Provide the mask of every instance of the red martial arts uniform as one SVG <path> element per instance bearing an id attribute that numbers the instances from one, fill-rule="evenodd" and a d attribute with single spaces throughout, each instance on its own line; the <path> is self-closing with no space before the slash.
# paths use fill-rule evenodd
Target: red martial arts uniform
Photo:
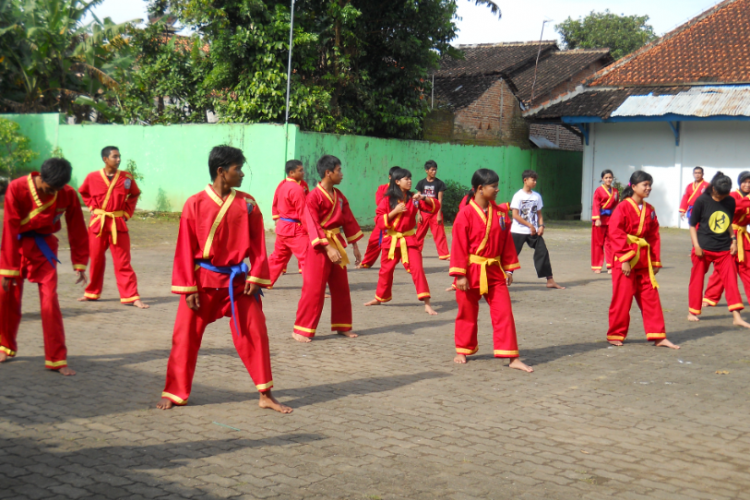
<path id="1" fill-rule="evenodd" d="M 450 266 L 450 275 L 456 277 L 466 276 L 470 287 L 468 291 L 455 290 L 458 307 L 458 314 L 455 325 L 456 353 L 468 355 L 475 354 L 478 349 L 478 315 L 480 298 L 484 296 L 490 307 L 490 315 L 493 328 L 494 357 L 515 358 L 519 356 L 516 333 L 510 298 L 506 282 L 506 272 L 521 268 L 510 231 L 508 212 L 493 202 L 489 203 L 487 215 L 472 199 L 468 205 L 462 205 L 453 225 L 453 239 Z"/>
<path id="2" fill-rule="evenodd" d="M 393 275 L 398 261 L 401 260 L 405 268 L 411 275 L 417 291 L 417 296 L 420 301 L 431 297 L 429 287 L 423 268 L 422 257 L 416 237 L 416 219 L 418 211 L 427 212 L 433 214 L 439 210 L 440 204 L 436 198 L 424 198 L 415 204 L 411 198 L 407 199 L 405 203 L 406 211 L 399 214 L 391 221 L 388 214 L 392 211 L 389 197 L 382 197 L 376 213 L 384 229 L 383 236 L 381 265 L 375 297 L 378 302 L 389 302 L 392 298 Z M 398 204 L 404 204 L 403 200 Z"/>
<path id="3" fill-rule="evenodd" d="M 326 283 L 329 287 L 331 298 L 331 331 L 352 331 L 352 315 L 351 300 L 346 267 L 349 262 L 345 251 L 346 244 L 358 241 L 363 235 L 358 224 L 351 211 L 347 200 L 341 192 L 334 187 L 333 199 L 321 184 L 316 187 L 306 198 L 305 222 L 311 243 L 306 259 L 307 264 L 303 279 L 303 285 L 294 327 L 294 333 L 311 338 L 315 335 L 324 304 Z M 341 264 L 333 264 L 327 254 L 327 245 L 334 245 L 341 254 Z M 342 226 L 344 235 L 340 234 Z"/>
<path id="4" fill-rule="evenodd" d="M 641 209 L 631 198 L 627 198 L 615 208 L 608 225 L 614 258 L 613 279 L 613 293 L 609 310 L 609 327 L 606 340 L 624 341 L 628 333 L 630 320 L 630 311 L 634 297 L 642 313 L 647 340 L 657 342 L 666 338 L 665 324 L 658 291 L 658 286 L 653 269 L 661 268 L 659 223 L 653 207 L 646 202 Z M 625 276 L 622 271 L 622 262 L 630 262 L 632 268 L 629 276 Z"/>
<path id="5" fill-rule="evenodd" d="M 0 286 L 0 349 L 10 357 L 16 356 L 17 347 L 16 338 L 21 319 L 23 284 L 25 279 L 38 284 L 41 304 L 41 317 L 44 340 L 46 369 L 57 370 L 67 366 L 64 326 L 57 295 L 57 272 L 54 261 L 57 255 L 58 239 L 53 234 L 61 229 L 60 219 L 65 215 L 73 268 L 78 271 L 85 271 L 89 256 L 88 236 L 78 196 L 73 188 L 66 185 L 52 197 L 42 199 L 42 194 L 38 193 L 33 180 L 40 173 L 34 172 L 25 177 L 14 180 L 9 185 L 5 196 L 2 241 L 0 248 L 0 278 L 6 277 L 13 278 L 13 284 L 7 293 Z"/>
<path id="6" fill-rule="evenodd" d="M 738 274 L 744 286 L 746 296 L 750 298 L 750 236 L 747 231 L 747 225 L 750 221 L 750 196 L 744 195 L 739 189 L 729 194 L 735 199 L 736 207 L 732 225 L 737 239 L 738 251 L 735 258 Z M 715 266 L 714 271 L 709 280 L 703 300 L 712 306 L 716 306 L 724 291 L 721 275 Z"/>
<path id="7" fill-rule="evenodd" d="M 209 184 L 204 191 L 190 197 L 183 208 L 173 268 L 172 293 L 186 295 L 198 293 L 200 306 L 198 312 L 189 308 L 185 296 L 180 299 L 173 335 L 173 344 L 168 363 L 165 389 L 161 396 L 179 405 L 185 405 L 190 395 L 198 354 L 205 328 L 222 317 L 228 317 L 235 347 L 258 390 L 263 393 L 273 387 L 267 329 L 260 296 L 248 296 L 243 293 L 246 281 L 267 289 L 271 284 L 267 261 L 263 221 L 260 210 L 252 196 L 234 189 L 223 201 Z M 229 268 L 241 266 L 248 257 L 251 267 L 246 277 L 240 272 L 230 284 Z M 201 264 L 223 268 L 222 272 L 206 269 Z M 230 285 L 234 291 L 235 303 L 234 312 L 231 304 Z"/>
<path id="8" fill-rule="evenodd" d="M 376 215 L 374 219 L 374 228 L 369 238 L 368 243 L 361 265 L 364 268 L 370 268 L 377 260 L 381 252 L 382 240 L 384 236 L 382 224 L 382 218 Z M 375 195 L 376 211 L 390 184 L 385 184 L 378 187 Z"/>
<path id="9" fill-rule="evenodd" d="M 613 263 L 611 243 L 608 234 L 608 226 L 610 218 L 619 201 L 619 191 L 613 187 L 608 190 L 603 184 L 594 191 L 592 210 L 591 264 L 592 270 L 602 270 L 605 259 L 607 268 L 611 270 Z M 597 220 L 601 222 L 600 226 L 594 225 Z"/>
<path id="10" fill-rule="evenodd" d="M 304 225 L 304 214 L 305 198 L 309 191 L 308 186 L 304 180 L 298 182 L 292 178 L 287 178 L 278 185 L 274 196 L 271 215 L 276 222 L 276 238 L 274 251 L 269 258 L 269 267 L 272 286 L 277 281 L 282 272 L 285 272 L 287 265 L 293 254 L 297 259 L 300 273 L 302 271 L 309 242 Z"/>
<path id="11" fill-rule="evenodd" d="M 699 183 L 694 182 L 687 186 L 686 191 L 683 196 L 680 204 L 679 211 L 686 214 L 689 219 L 691 213 L 692 207 L 696 199 L 706 191 L 710 184 L 704 180 Z"/>
<path id="12" fill-rule="evenodd" d="M 136 275 L 131 265 L 130 240 L 126 221 L 132 217 L 138 198 L 141 193 L 135 181 L 129 172 L 118 170 L 111 181 L 103 169 L 89 174 L 79 189 L 85 205 L 89 207 L 91 214 L 89 229 L 89 238 L 91 262 L 90 281 L 83 295 L 92 301 L 100 298 L 103 286 L 106 259 L 105 252 L 109 247 L 112 255 L 116 279 L 121 303 L 131 303 L 139 299 Z"/>

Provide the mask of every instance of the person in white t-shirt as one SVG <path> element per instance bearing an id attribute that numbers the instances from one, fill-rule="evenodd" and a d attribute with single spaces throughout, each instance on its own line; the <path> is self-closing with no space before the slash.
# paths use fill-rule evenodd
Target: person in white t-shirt
<path id="1" fill-rule="evenodd" d="M 537 183 L 537 173 L 532 170 L 525 170 L 522 175 L 524 187 L 513 196 L 510 206 L 512 210 L 513 220 L 511 228 L 511 233 L 517 253 L 519 256 L 525 243 L 534 249 L 534 264 L 539 278 L 547 278 L 547 288 L 563 289 L 565 288 L 556 283 L 553 277 L 549 254 L 546 244 L 543 238 L 544 228 L 542 213 L 543 203 L 541 195 L 533 190 Z"/>

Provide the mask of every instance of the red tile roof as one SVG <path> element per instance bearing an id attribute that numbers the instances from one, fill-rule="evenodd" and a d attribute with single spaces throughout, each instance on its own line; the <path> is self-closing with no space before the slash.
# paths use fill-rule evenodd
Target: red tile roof
<path id="1" fill-rule="evenodd" d="M 669 33 L 660 39 L 642 48 L 595 75 L 588 83 L 592 86 L 660 85 L 664 86 L 686 84 L 735 83 L 750 83 L 750 0 L 726 0 Z"/>
<path id="2" fill-rule="evenodd" d="M 464 53 L 464 59 L 454 59 L 447 56 L 442 59 L 439 70 L 435 73 L 435 77 L 454 77 L 484 75 L 497 74 L 513 70 L 519 65 L 524 65 L 531 59 L 535 59 L 540 49 L 540 42 L 515 42 L 491 44 L 459 45 L 455 48 Z M 542 41 L 541 46 L 542 55 L 550 51 L 558 51 L 556 41 Z"/>

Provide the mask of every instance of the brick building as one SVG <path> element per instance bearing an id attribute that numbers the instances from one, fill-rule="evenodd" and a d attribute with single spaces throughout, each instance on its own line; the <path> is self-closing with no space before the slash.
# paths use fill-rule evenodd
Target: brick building
<path id="1" fill-rule="evenodd" d="M 433 109 L 425 119 L 424 139 L 432 141 L 487 145 L 512 145 L 525 148 L 536 147 L 582 150 L 580 132 L 573 127 L 543 124 L 530 126 L 522 115 L 522 111 L 536 102 L 550 99 L 574 89 L 581 82 L 613 61 L 607 49 L 560 51 L 555 41 L 541 42 L 486 44 L 457 46 L 464 53 L 465 59 L 444 58 L 440 69 L 435 73 Z"/>

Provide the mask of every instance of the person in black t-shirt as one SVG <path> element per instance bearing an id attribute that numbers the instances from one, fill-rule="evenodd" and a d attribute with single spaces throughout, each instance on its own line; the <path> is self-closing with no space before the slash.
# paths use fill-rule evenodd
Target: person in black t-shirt
<path id="1" fill-rule="evenodd" d="M 742 319 L 740 312 L 744 307 L 738 286 L 736 266 L 733 257 L 737 252 L 737 243 L 732 224 L 736 203 L 729 195 L 732 185 L 731 179 L 719 171 L 711 181 L 711 186 L 695 201 L 690 218 L 690 232 L 693 245 L 691 256 L 693 265 L 689 285 L 689 321 L 699 321 L 698 317 L 701 313 L 704 279 L 709 266 L 713 263 L 715 272 L 720 275 L 725 290 L 728 307 L 734 318 L 734 325 L 750 328 L 749 324 Z"/>
<path id="2" fill-rule="evenodd" d="M 424 212 L 420 213 L 421 220 L 416 233 L 416 237 L 418 241 L 420 254 L 422 252 L 424 244 L 424 240 L 428 230 L 431 229 L 437 248 L 439 260 L 446 260 L 451 259 L 444 227 L 442 208 L 435 214 Z M 418 182 L 416 188 L 419 193 L 428 198 L 437 198 L 442 206 L 443 194 L 446 189 L 445 183 L 436 177 L 437 169 L 437 162 L 430 160 L 425 163 L 425 172 L 427 177 Z"/>

